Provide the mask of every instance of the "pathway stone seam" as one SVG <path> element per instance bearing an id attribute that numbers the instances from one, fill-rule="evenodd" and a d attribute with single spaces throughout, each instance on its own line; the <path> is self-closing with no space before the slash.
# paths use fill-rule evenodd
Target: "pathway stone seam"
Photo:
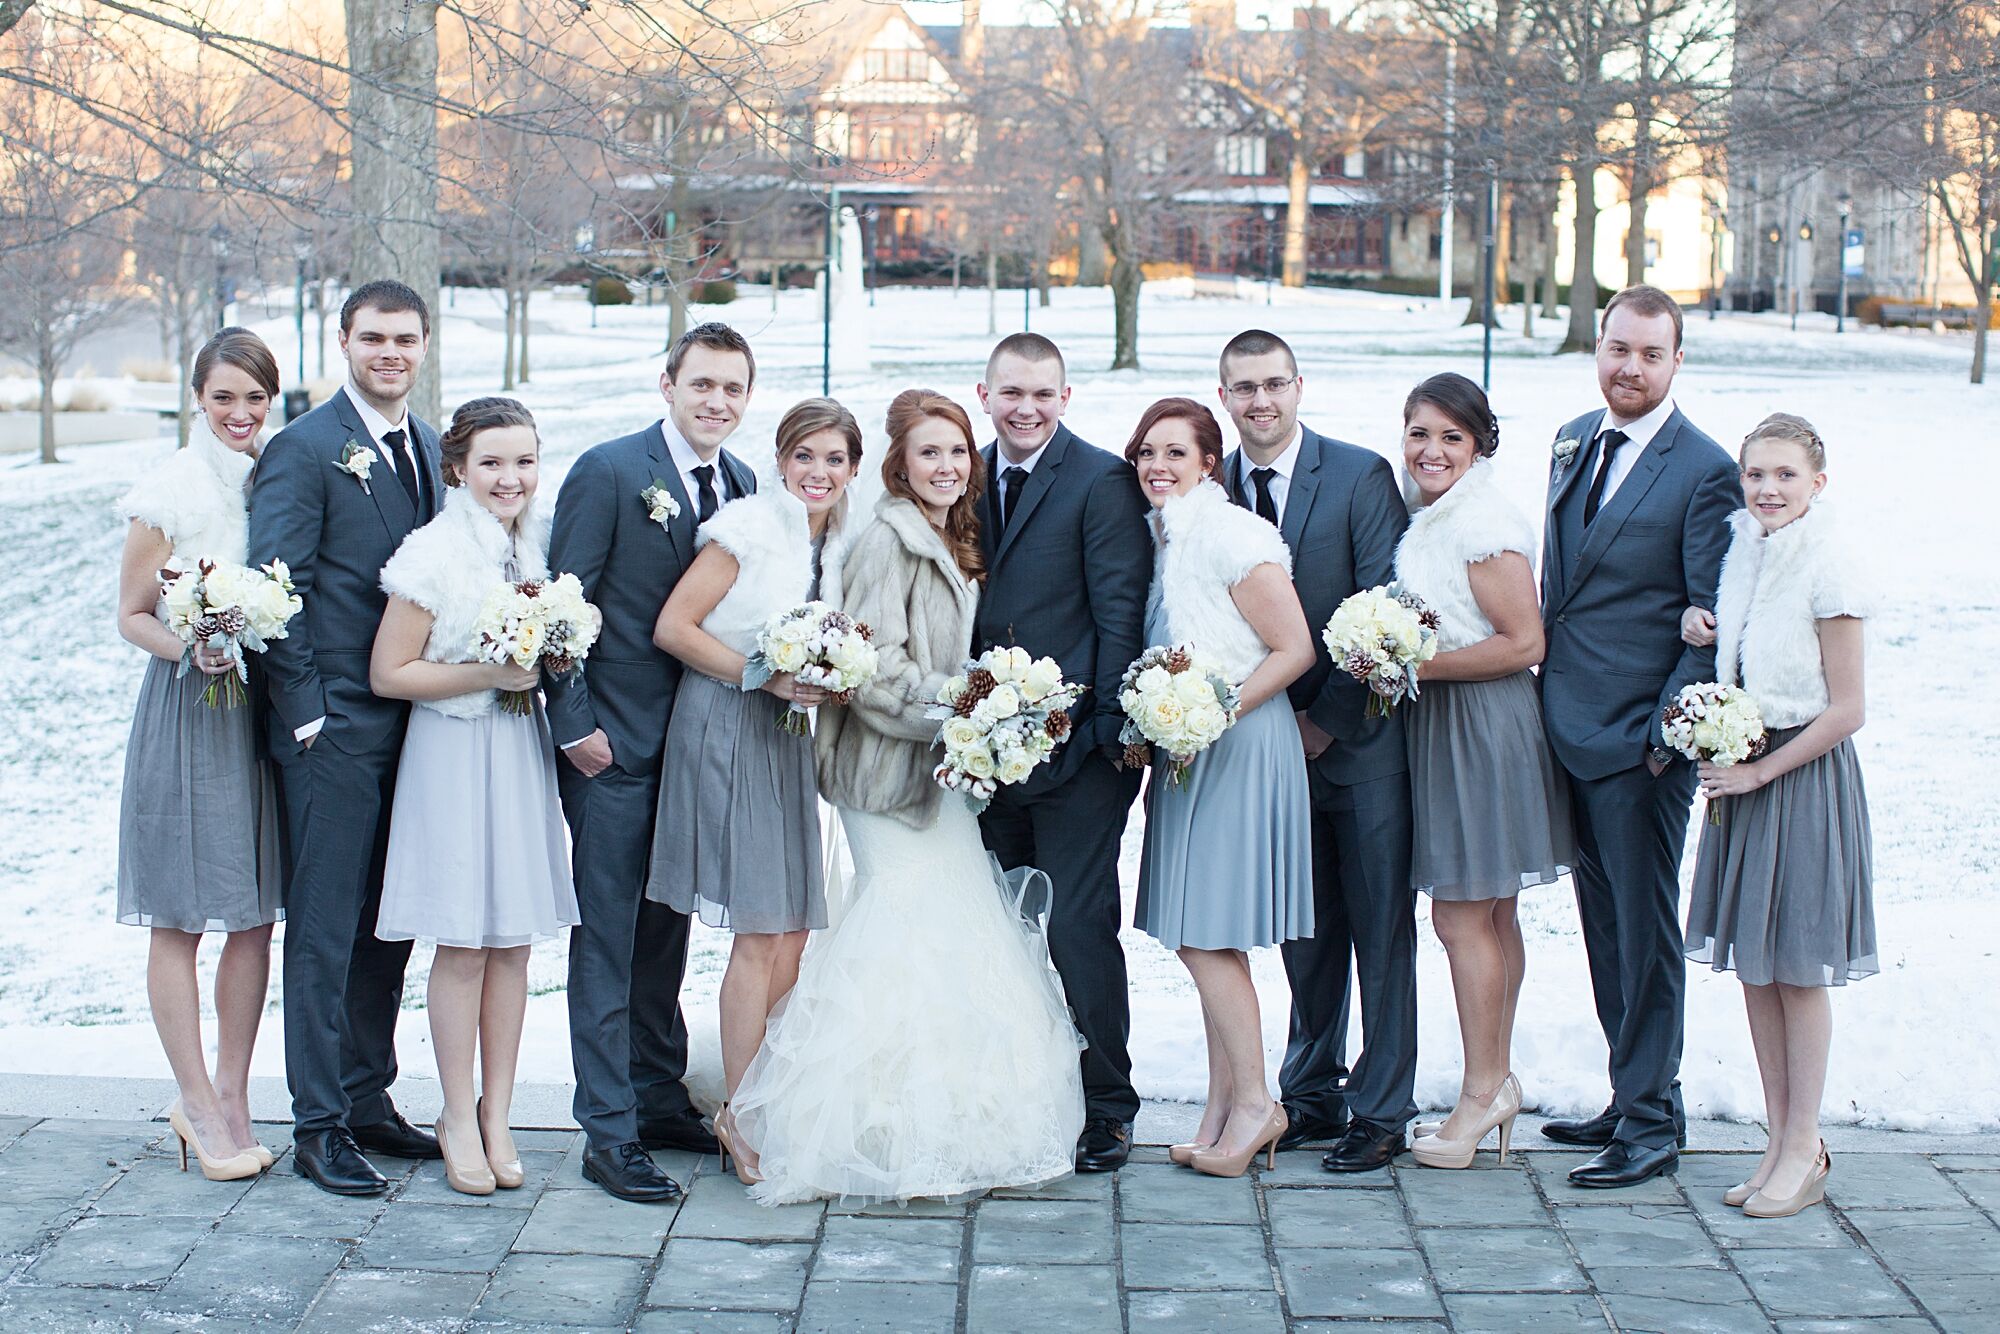
<path id="1" fill-rule="evenodd" d="M 1289 1304 L 1289 1296 L 1277 1255 L 1272 1222 L 1269 1212 L 1269 1187 L 1264 1183 L 1261 1171 L 1253 1171 L 1254 1179 L 1252 1187 L 1253 1202 L 1263 1234 L 1265 1257 L 1272 1276 L 1272 1288 L 1279 1304 L 1279 1314 L 1287 1329 L 1291 1328 L 1292 1316 Z"/>
<path id="2" fill-rule="evenodd" d="M 1589 1291 L 1609 1329 L 1616 1331 L 1622 1328 L 1612 1314 L 1607 1297 L 1601 1290 L 1590 1268 L 1584 1264 L 1580 1251 L 1562 1223 L 1560 1211 L 1542 1178 L 1542 1170 L 1531 1160 L 1524 1160 L 1523 1170 L 1530 1188 L 1540 1202 L 1551 1227 L 1556 1231 L 1572 1261 L 1589 1285 Z M 1448 1328 L 1456 1330 L 1456 1323 L 1451 1320 L 1446 1306 Z M 1675 1189 L 1686 1199 L 1676 1176 Z M 1574 1208 L 1587 1208 L 1593 1206 L 1570 1206 Z"/>
<path id="3" fill-rule="evenodd" d="M 1115 1290 L 1116 1306 L 1121 1330 L 1130 1332 L 1130 1294 L 1127 1287 L 1123 1259 L 1124 1202 L 1122 1196 L 1121 1171 L 1115 1170 L 1110 1173 L 1109 1193 L 1110 1199 L 1111 1253 L 1110 1261 Z"/>
<path id="4" fill-rule="evenodd" d="M 1838 1227 L 1873 1261 L 1922 1318 L 1929 1321 L 1933 1328 L 1942 1331 L 1946 1328 L 1940 1319 L 1918 1296 L 1899 1273 L 1884 1260 L 1860 1229 L 1848 1218 L 1846 1211 L 1831 1200 L 1823 1199 L 1819 1207 L 1825 1208 Z M 1949 1180 L 1951 1174 L 1937 1170 L 1931 1154 L 1914 1155 L 1932 1166 Z"/>
<path id="5" fill-rule="evenodd" d="M 1997 1227 L 2000 1227 L 2000 1211 L 1990 1210 L 1975 1199 L 1966 1191 L 1960 1179 L 1965 1173 L 1950 1170 L 1937 1163 L 1933 1154 L 1921 1155 L 1936 1168 L 1967 1203 L 1969 1208 L 1981 1214 Z"/>
<path id="6" fill-rule="evenodd" d="M 967 1199 L 962 1221 L 959 1264 L 958 1289 L 954 1328 L 956 1334 L 968 1334 L 969 1328 L 970 1295 L 975 1265 L 973 1235 L 979 1208 L 984 1199 L 975 1197 Z"/>
<path id="7" fill-rule="evenodd" d="M 652 1292 L 660 1269 L 664 1263 L 665 1252 L 673 1239 L 672 1228 L 691 1197 L 695 1182 L 705 1169 L 705 1156 L 696 1158 L 694 1167 L 683 1186 L 683 1193 L 679 1199 L 673 1202 L 666 1230 L 661 1237 L 660 1245 L 644 1265 L 639 1299 L 627 1328 L 634 1328 L 649 1308 L 647 1299 Z M 553 1170 L 542 1184 L 537 1203 L 546 1195 L 554 1178 Z M 620 1205 L 633 1208 L 662 1208 L 660 1205 L 629 1204 L 624 1201 L 615 1201 Z M 565 1150 L 562 1161 L 567 1161 L 569 1151 Z M 560 1160 L 555 1171 L 561 1171 Z M 579 1137 L 585 1132 L 578 1130 Z"/>

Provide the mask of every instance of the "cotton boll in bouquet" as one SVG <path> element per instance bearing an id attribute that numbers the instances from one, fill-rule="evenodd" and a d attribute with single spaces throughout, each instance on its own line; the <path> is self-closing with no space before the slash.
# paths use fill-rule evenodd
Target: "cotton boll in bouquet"
<path id="1" fill-rule="evenodd" d="M 1687 685 L 1662 711 L 1662 732 L 1666 745 L 1689 760 L 1727 767 L 1760 757 L 1768 747 L 1767 730 L 1757 701 L 1738 686 L 1710 682 Z M 1709 823 L 1720 824 L 1720 798 L 1710 798 L 1708 805 Z"/>
<path id="2" fill-rule="evenodd" d="M 759 633 L 756 650 L 746 662 L 742 683 L 744 690 L 758 689 L 778 674 L 790 674 L 803 684 L 824 688 L 833 702 L 846 704 L 854 691 L 874 676 L 879 664 L 869 627 L 823 601 L 812 601 L 775 616 Z M 809 733 L 808 710 L 792 702 L 779 716 L 777 726 L 798 736 Z"/>
<path id="3" fill-rule="evenodd" d="M 488 594 L 474 629 L 478 636 L 477 660 L 495 664 L 511 664 L 524 670 L 537 668 L 559 678 L 575 674 L 593 646 L 601 630 L 601 613 L 585 599 L 579 580 L 572 574 L 562 574 L 551 579 L 500 583 Z M 503 691 L 499 703 L 510 714 L 525 715 L 533 711 L 533 691 Z"/>
<path id="4" fill-rule="evenodd" d="M 200 698 L 209 707 L 233 707 L 247 700 L 247 652 L 264 652 L 270 641 L 287 637 L 289 623 L 302 607 L 283 561 L 255 568 L 229 562 L 203 560 L 186 572 L 160 571 L 168 626 L 185 645 L 178 675 L 184 676 L 192 665 L 198 647 L 233 658 L 233 671 L 210 679 Z"/>
<path id="5" fill-rule="evenodd" d="M 975 813 L 984 809 L 999 786 L 1023 783 L 1070 733 L 1070 710 L 1086 688 L 1063 680 L 1060 666 L 1051 657 L 1034 658 L 1020 647 L 994 648 L 971 660 L 939 689 L 938 703 L 927 715 L 942 720 L 938 739 L 946 753 L 933 778 L 947 789 L 961 794 Z"/>
<path id="6" fill-rule="evenodd" d="M 1198 655 L 1191 645 L 1149 648 L 1125 671 L 1118 700 L 1126 718 L 1119 740 L 1126 746 L 1126 762 L 1136 766 L 1152 761 L 1151 749 L 1165 754 L 1165 771 L 1171 785 L 1182 786 L 1194 758 L 1216 742 L 1236 720 L 1240 694 L 1215 665 Z"/>
<path id="7" fill-rule="evenodd" d="M 1358 592 L 1340 603 L 1321 634 L 1335 666 L 1369 688 L 1368 715 L 1387 718 L 1398 703 L 1418 695 L 1417 667 L 1436 655 L 1439 618 L 1418 596 L 1393 583 Z"/>

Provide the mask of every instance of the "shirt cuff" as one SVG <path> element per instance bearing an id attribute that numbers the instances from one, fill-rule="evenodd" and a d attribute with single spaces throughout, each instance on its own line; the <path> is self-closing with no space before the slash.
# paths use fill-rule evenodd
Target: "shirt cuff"
<path id="1" fill-rule="evenodd" d="M 313 738 L 323 729 L 326 720 L 323 716 L 295 730 L 293 734 L 296 741 L 303 743 Z"/>
<path id="2" fill-rule="evenodd" d="M 563 743 L 558 746 L 560 750 L 567 751 L 583 744 L 591 739 L 593 733 L 567 743 Z"/>

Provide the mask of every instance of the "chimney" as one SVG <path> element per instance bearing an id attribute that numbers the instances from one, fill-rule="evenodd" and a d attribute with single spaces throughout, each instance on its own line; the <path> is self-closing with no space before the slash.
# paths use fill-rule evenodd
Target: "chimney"
<path id="1" fill-rule="evenodd" d="M 981 0 L 961 0 L 961 29 L 959 43 L 959 62 L 964 69 L 977 73 L 983 56 L 983 25 Z"/>

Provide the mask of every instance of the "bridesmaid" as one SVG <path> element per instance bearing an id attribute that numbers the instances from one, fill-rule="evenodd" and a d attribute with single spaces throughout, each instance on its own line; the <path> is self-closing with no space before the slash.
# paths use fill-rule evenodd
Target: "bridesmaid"
<path id="1" fill-rule="evenodd" d="M 193 359 L 192 384 L 198 407 L 188 446 L 166 459 L 119 501 L 119 511 L 130 523 L 120 563 L 118 633 L 149 654 L 128 744 L 121 809 L 118 884 L 118 921 L 151 929 L 147 986 L 154 1020 L 180 1092 L 169 1118 L 181 1144 L 183 1171 L 191 1148 L 209 1180 L 251 1177 L 273 1161 L 253 1133 L 246 1090 L 252 1052 L 267 991 L 271 926 L 283 915 L 280 828 L 274 776 L 258 745 L 253 707 L 209 708 L 199 698 L 210 679 L 235 670 L 234 661 L 197 648 L 193 673 L 178 674 L 184 646 L 160 616 L 161 572 L 185 572 L 205 558 L 243 564 L 247 557 L 246 483 L 260 447 L 259 435 L 279 388 L 278 366 L 266 345 L 247 329 L 226 327 L 211 338 Z M 214 984 L 218 1039 L 212 1079 L 205 1060 L 195 962 L 202 935 L 212 929 L 227 932 Z"/>
<path id="2" fill-rule="evenodd" d="M 578 922 L 548 725 L 539 705 L 525 716 L 498 708 L 498 692 L 534 690 L 538 671 L 476 661 L 477 621 L 487 596 L 499 583 L 546 578 L 547 525 L 533 502 L 538 488 L 539 441 L 533 417 L 514 399 L 480 397 L 461 406 L 440 441 L 447 494 L 438 516 L 406 537 L 381 574 L 390 600 L 372 650 L 369 684 L 378 696 L 415 702 L 399 762 L 376 935 L 383 940 L 429 939 L 437 944 L 428 984 L 428 1013 L 445 1106 L 435 1125 L 449 1185 L 478 1196 L 523 1184 L 523 1172 L 508 1125 L 526 1004 L 529 947 Z"/>
<path id="3" fill-rule="evenodd" d="M 1722 1197 L 1754 1218 L 1789 1217 L 1822 1198 L 1831 1163 L 1817 1125 L 1833 1027 L 1828 989 L 1878 972 L 1872 901 L 1872 842 L 1865 790 L 1852 736 L 1864 723 L 1864 609 L 1840 531 L 1815 501 L 1826 482 L 1824 443 L 1808 421 L 1775 413 L 1753 429 L 1739 452 L 1746 508 L 1735 512 L 1714 615 L 1693 607 L 1683 616 L 1683 637 L 1695 645 L 1716 643 L 1719 680 L 1739 684 L 1761 705 L 1770 747 L 1760 759 L 1728 767 L 1700 766 L 1702 792 L 1719 807 L 1720 823 L 1704 823 L 1686 928 L 1687 956 L 1739 975 L 1766 1101 L 1769 1145 L 1754 1174 Z"/>
<path id="4" fill-rule="evenodd" d="M 861 431 L 852 413 L 831 398 L 808 398 L 790 408 L 775 433 L 779 486 L 738 498 L 723 506 L 697 533 L 698 555 L 659 613 L 653 642 L 692 669 L 679 688 L 663 761 L 663 780 L 646 896 L 736 934 L 718 997 L 726 1097 L 714 1129 L 745 1185 L 758 1179 L 755 1156 L 742 1150 L 727 1105 L 764 1038 L 768 1014 L 795 984 L 807 934 L 827 925 L 813 739 L 781 729 L 777 722 L 791 705 L 817 706 L 826 692 L 780 672 L 755 690 L 740 685 L 760 631 L 773 617 L 818 597 L 823 548 L 837 537 L 846 510 L 845 493 L 862 456 Z"/>
<path id="5" fill-rule="evenodd" d="M 1148 788 L 1146 831 L 1135 914 L 1136 924 L 1182 958 L 1200 993 L 1209 1062 L 1209 1098 L 1195 1140 L 1171 1149 L 1172 1158 L 1207 1174 L 1240 1177 L 1260 1150 L 1273 1150 L 1288 1121 L 1268 1092 L 1258 1003 L 1246 951 L 1310 936 L 1313 932 L 1307 777 L 1286 687 L 1313 664 L 1311 635 L 1290 578 L 1289 552 L 1273 525 L 1231 502 L 1217 480 L 1224 455 L 1221 431 L 1209 409 L 1187 398 L 1167 398 L 1147 408 L 1124 451 L 1152 507 L 1158 555 L 1145 632 L 1149 645 L 1191 644 L 1239 686 L 1239 717 L 1216 743 L 1194 759 L 1182 787 L 1164 783 L 1157 768 Z"/>
<path id="6" fill-rule="evenodd" d="M 1511 1037 L 1526 963 L 1515 898 L 1524 887 L 1554 883 L 1575 857 L 1567 801 L 1545 740 L 1533 668 L 1541 662 L 1545 643 L 1532 566 L 1538 535 L 1526 516 L 1501 494 L 1488 461 L 1498 449 L 1498 425 L 1482 389 L 1462 375 L 1445 373 L 1421 382 L 1405 400 L 1403 442 L 1406 495 L 1413 507 L 1412 521 L 1397 549 L 1396 578 L 1440 615 L 1438 654 L 1419 668 L 1420 696 L 1408 706 L 1407 736 L 1414 795 L 1413 883 L 1432 898 L 1432 923 L 1447 953 L 1463 1047 L 1463 1070 L 1457 1103 L 1444 1123 L 1420 1128 L 1411 1150 L 1419 1163 L 1429 1167 L 1467 1168 L 1484 1136 L 1498 1126 L 1502 1161 L 1524 1096 L 1511 1067 Z"/>

